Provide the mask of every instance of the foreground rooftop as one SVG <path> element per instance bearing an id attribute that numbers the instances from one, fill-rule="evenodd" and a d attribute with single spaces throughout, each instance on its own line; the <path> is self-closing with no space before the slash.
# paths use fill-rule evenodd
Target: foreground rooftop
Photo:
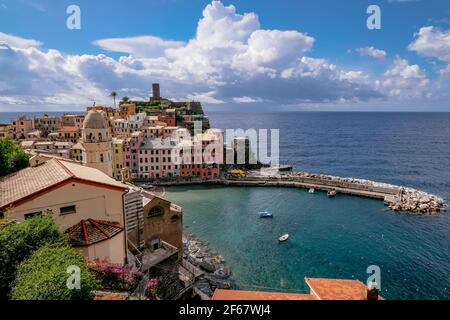
<path id="1" fill-rule="evenodd" d="M 306 283 L 310 289 L 310 293 L 306 294 L 294 293 L 271 292 L 248 291 L 216 289 L 212 298 L 214 300 L 367 300 L 367 287 L 361 282 L 357 280 L 325 279 L 321 278 L 305 278 Z M 383 300 L 382 296 L 378 296 L 378 300 Z"/>

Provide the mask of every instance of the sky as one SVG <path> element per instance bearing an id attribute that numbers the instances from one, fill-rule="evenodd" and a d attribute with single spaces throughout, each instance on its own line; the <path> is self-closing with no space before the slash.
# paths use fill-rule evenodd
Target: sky
<path id="1" fill-rule="evenodd" d="M 297 110 L 322 111 L 450 111 L 450 0 L 355 0 L 349 1 L 327 0 L 279 0 L 275 1 L 255 0 L 206 1 L 200 0 L 77 0 L 0 0 L 0 111 L 80 111 L 93 103 L 112 105 L 111 90 L 134 99 L 147 99 L 151 93 L 151 83 L 160 82 L 163 96 L 177 101 L 192 100 L 201 101 L 208 110 L 232 111 Z M 370 5 L 378 5 L 381 13 L 381 29 L 368 29 L 366 21 L 372 15 L 366 11 Z M 66 10 L 71 4 L 80 7 L 80 29 L 69 29 L 66 22 L 72 15 Z"/>

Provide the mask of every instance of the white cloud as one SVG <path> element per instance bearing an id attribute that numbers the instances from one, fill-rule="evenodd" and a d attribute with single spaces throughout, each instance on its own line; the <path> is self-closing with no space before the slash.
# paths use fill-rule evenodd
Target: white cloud
<path id="1" fill-rule="evenodd" d="M 233 96 L 232 101 L 239 104 L 256 103 L 262 102 L 262 100 L 263 99 L 250 97 L 244 96 L 240 97 L 234 97 Z"/>
<path id="2" fill-rule="evenodd" d="M 381 79 L 376 82 L 380 91 L 391 97 L 402 98 L 403 100 L 426 99 L 434 98 L 434 90 L 428 78 L 423 70 L 417 65 L 411 65 L 407 60 L 397 57 L 394 61 L 392 67 L 385 72 L 381 78 Z"/>
<path id="3" fill-rule="evenodd" d="M 309 56 L 316 40 L 304 32 L 261 29 L 258 16 L 253 13 L 238 14 L 234 6 L 224 6 L 220 1 L 214 1 L 203 10 L 203 16 L 199 21 L 195 37 L 186 42 L 167 40 L 151 36 L 96 40 L 96 44 L 107 51 L 122 52 L 128 54 L 116 59 L 104 54 L 94 55 L 67 55 L 56 50 L 43 50 L 38 41 L 4 35 L 7 44 L 0 45 L 0 108 L 14 108 L 18 103 L 38 108 L 81 109 L 93 101 L 111 104 L 110 91 L 115 90 L 121 95 L 146 98 L 149 94 L 152 81 L 161 83 L 163 96 L 177 100 L 199 100 L 207 104 L 232 104 L 269 103 L 276 105 L 363 103 L 375 99 L 409 99 L 410 95 L 427 99 L 430 95 L 430 81 L 419 67 L 399 58 L 381 78 L 375 79 L 370 73 L 354 68 L 341 68 L 327 59 Z"/>
<path id="4" fill-rule="evenodd" d="M 387 55 L 386 51 L 374 48 L 372 45 L 371 47 L 357 48 L 355 51 L 362 56 L 367 56 L 372 57 L 378 59 L 385 59 Z"/>
<path id="5" fill-rule="evenodd" d="M 107 51 L 116 52 L 129 53 L 134 55 L 137 57 L 159 57 L 163 55 L 166 49 L 173 48 L 178 48 L 184 45 L 184 43 L 180 41 L 176 41 L 164 40 L 160 38 L 152 36 L 140 36 L 136 37 L 124 38 L 119 38 L 103 39 L 95 41 L 94 44 L 98 46 Z"/>
<path id="6" fill-rule="evenodd" d="M 450 30 L 441 30 L 435 27 L 431 26 L 423 27 L 415 34 L 415 38 L 414 42 L 409 45 L 408 49 L 416 52 L 420 55 L 427 57 L 436 58 L 442 61 L 450 62 Z"/>
<path id="7" fill-rule="evenodd" d="M 0 46 L 2 43 L 6 43 L 14 47 L 19 48 L 39 47 L 42 43 L 38 41 L 29 39 L 26 39 L 19 37 L 7 34 L 0 32 Z"/>

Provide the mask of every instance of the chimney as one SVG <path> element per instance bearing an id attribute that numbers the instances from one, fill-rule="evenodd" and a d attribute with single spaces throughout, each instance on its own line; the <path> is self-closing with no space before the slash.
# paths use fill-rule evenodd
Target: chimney
<path id="1" fill-rule="evenodd" d="M 379 296 L 379 292 L 377 283 L 374 281 L 367 284 L 367 300 L 369 301 L 378 300 Z"/>
<path id="2" fill-rule="evenodd" d="M 159 99 L 161 98 L 160 93 L 160 87 L 159 83 L 153 83 L 152 86 L 152 92 L 153 96 L 152 94 L 153 99 Z"/>

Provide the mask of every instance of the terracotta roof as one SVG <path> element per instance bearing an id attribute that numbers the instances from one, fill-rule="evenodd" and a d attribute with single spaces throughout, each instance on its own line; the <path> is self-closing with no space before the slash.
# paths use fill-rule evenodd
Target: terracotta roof
<path id="1" fill-rule="evenodd" d="M 324 279 L 318 278 L 305 278 L 306 283 L 307 283 L 311 290 L 311 294 L 317 299 L 322 300 L 366 300 L 366 295 L 367 289 L 365 285 L 361 282 L 357 280 Z M 382 299 L 381 297 L 378 299 Z"/>
<path id="2" fill-rule="evenodd" d="M 214 300 L 367 300 L 367 288 L 363 283 L 357 280 L 324 279 L 316 278 L 305 278 L 305 281 L 310 288 L 310 294 L 297 294 L 289 293 L 267 292 L 245 291 L 216 289 L 212 298 Z M 384 300 L 380 295 L 377 299 Z"/>
<path id="3" fill-rule="evenodd" d="M 314 298 L 309 294 L 279 293 L 281 292 L 264 292 L 250 291 L 230 290 L 216 289 L 212 298 L 212 300 L 314 300 Z"/>
<path id="4" fill-rule="evenodd" d="M 128 186 L 113 179 L 97 169 L 88 167 L 74 162 L 66 161 L 54 158 L 42 164 L 34 167 L 29 167 L 1 178 L 0 179 L 0 208 L 8 206 L 32 196 L 37 195 L 50 188 L 56 186 L 72 179 L 76 179 L 95 184 L 117 188 L 128 189 Z"/>
<path id="5" fill-rule="evenodd" d="M 113 222 L 97 220 L 89 219 L 87 220 L 82 220 L 75 225 L 69 228 L 65 232 L 69 237 L 69 243 L 73 246 L 87 246 L 103 241 L 107 240 L 113 237 L 124 230 L 118 222 Z"/>
<path id="6" fill-rule="evenodd" d="M 59 129 L 59 132 L 76 132 L 80 130 L 78 127 L 74 126 L 64 126 Z"/>

